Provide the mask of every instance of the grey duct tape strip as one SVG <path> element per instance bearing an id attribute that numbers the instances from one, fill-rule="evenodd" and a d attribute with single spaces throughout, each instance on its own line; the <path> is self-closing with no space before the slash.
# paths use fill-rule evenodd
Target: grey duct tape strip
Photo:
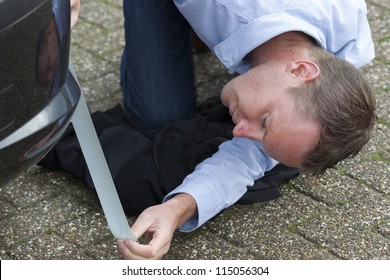
<path id="1" fill-rule="evenodd" d="M 132 233 L 121 204 L 110 172 L 100 144 L 83 94 L 81 94 L 80 99 L 72 119 L 72 122 L 84 156 L 98 195 L 99 199 L 112 234 L 118 239 L 126 239 L 137 240 L 133 233 Z M 70 62 L 69 70 L 76 80 L 78 80 L 73 66 Z"/>

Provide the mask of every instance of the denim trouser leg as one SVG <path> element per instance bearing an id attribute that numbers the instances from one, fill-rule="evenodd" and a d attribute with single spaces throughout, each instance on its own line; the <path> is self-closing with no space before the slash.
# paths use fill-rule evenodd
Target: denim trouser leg
<path id="1" fill-rule="evenodd" d="M 121 84 L 124 97 L 125 110 L 136 120 L 148 128 L 157 128 L 170 121 L 188 118 L 193 116 L 196 103 L 196 94 L 194 84 L 194 74 L 190 36 L 190 27 L 171 0 L 124 0 L 125 32 L 126 45 L 124 49 L 121 68 Z"/>

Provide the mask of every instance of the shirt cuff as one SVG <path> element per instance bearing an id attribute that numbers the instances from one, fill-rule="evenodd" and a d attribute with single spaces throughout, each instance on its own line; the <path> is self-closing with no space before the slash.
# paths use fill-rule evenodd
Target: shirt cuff
<path id="1" fill-rule="evenodd" d="M 187 179 L 178 187 L 166 196 L 162 201 L 165 202 L 173 197 L 178 194 L 183 193 L 188 194 L 192 196 L 196 202 L 197 208 L 197 214 L 178 229 L 181 232 L 190 232 L 196 229 L 201 226 L 214 216 L 216 212 L 223 210 L 223 204 L 224 204 L 221 200 L 222 196 L 215 192 L 209 190 L 213 189 L 213 186 L 207 182 L 203 180 Z M 210 200 L 210 196 L 214 196 L 211 199 L 213 199 L 215 203 L 212 205 L 206 202 Z"/>

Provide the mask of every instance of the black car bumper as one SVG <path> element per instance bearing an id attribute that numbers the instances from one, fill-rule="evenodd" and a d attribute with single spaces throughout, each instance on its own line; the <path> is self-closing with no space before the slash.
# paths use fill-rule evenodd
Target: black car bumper
<path id="1" fill-rule="evenodd" d="M 38 161 L 49 151 L 62 134 L 69 123 L 79 100 L 81 92 L 77 82 L 69 70 L 70 32 L 70 5 L 69 0 L 0 0 L 0 187 Z"/>

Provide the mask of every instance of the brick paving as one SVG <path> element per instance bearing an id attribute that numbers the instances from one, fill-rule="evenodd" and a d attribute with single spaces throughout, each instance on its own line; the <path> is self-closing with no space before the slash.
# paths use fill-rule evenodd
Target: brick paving
<path id="1" fill-rule="evenodd" d="M 280 187 L 282 197 L 275 201 L 247 206 L 232 206 L 200 229 L 188 234 L 176 233 L 166 259 L 369 259 L 390 259 L 390 86 L 390 0 L 368 0 L 367 4 L 377 55 L 374 61 L 363 69 L 372 83 L 378 100 L 378 121 L 373 137 L 364 149 L 356 158 L 342 162 L 322 175 L 314 177 L 304 174 Z M 88 189 L 84 183 L 63 172 L 55 172 L 36 167 L 32 168 L 0 190 L 0 259 L 121 259 L 115 240 L 109 230 L 95 193 Z M 80 20 L 73 31 L 72 59 L 88 103 L 92 111 L 106 109 L 121 102 L 122 97 L 119 82 L 119 68 L 121 52 L 124 44 L 123 33 L 122 0 L 83 0 Z M 196 81 L 199 94 L 202 99 L 219 94 L 220 89 L 231 77 L 211 53 L 195 55 Z M 128 217 L 130 225 L 136 217 Z"/>

